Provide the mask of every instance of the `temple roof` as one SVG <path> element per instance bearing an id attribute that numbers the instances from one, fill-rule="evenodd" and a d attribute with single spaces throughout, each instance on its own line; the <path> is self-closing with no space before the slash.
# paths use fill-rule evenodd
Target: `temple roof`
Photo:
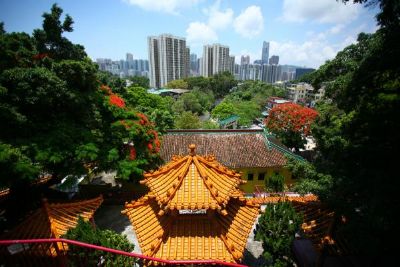
<path id="1" fill-rule="evenodd" d="M 304 160 L 299 156 L 294 154 L 284 146 L 275 138 L 262 130 L 224 130 L 170 130 L 163 136 L 163 140 L 160 152 L 161 158 L 167 162 L 171 160 L 174 155 L 187 155 L 187 148 L 189 144 L 196 144 L 198 148 L 197 150 L 198 154 L 207 155 L 215 155 L 221 164 L 230 168 L 253 168 L 280 167 L 286 165 L 286 156 L 290 156 L 300 160 Z"/>
<path id="2" fill-rule="evenodd" d="M 240 174 L 228 169 L 217 162 L 214 156 L 200 156 L 195 153 L 195 144 L 189 145 L 190 153 L 186 157 L 176 156 L 168 163 L 156 171 L 144 175 L 145 179 L 141 182 L 149 186 L 150 192 L 145 196 L 130 203 L 126 203 L 124 213 L 128 216 L 135 230 L 143 254 L 147 256 L 155 256 L 163 259 L 180 260 L 220 260 L 230 262 L 241 261 L 249 233 L 259 212 L 259 204 L 245 198 L 238 188 L 241 183 Z"/>
<path id="3" fill-rule="evenodd" d="M 223 212 L 230 198 L 239 198 L 243 199 L 243 194 L 238 191 L 237 187 L 245 181 L 240 179 L 240 174 L 234 171 L 228 169 L 217 162 L 214 156 L 208 156 L 204 157 L 195 154 L 196 145 L 191 145 L 191 150 L 190 155 L 183 157 L 175 156 L 170 162 L 154 172 L 144 174 L 145 179 L 140 182 L 146 184 L 149 188 L 151 192 L 149 197 L 155 197 L 157 201 L 165 210 L 169 209 L 173 210 L 176 209 L 180 210 L 185 209 L 216 209 Z"/>
<path id="4" fill-rule="evenodd" d="M 98 209 L 103 201 L 103 196 L 92 199 L 66 203 L 49 203 L 44 199 L 42 208 L 37 210 L 20 224 L 9 232 L 5 234 L 4 238 L 13 239 L 51 238 L 59 238 L 67 232 L 70 228 L 74 228 L 77 224 L 79 216 L 86 220 L 88 220 L 93 217 L 94 212 Z"/>
<path id="5" fill-rule="evenodd" d="M 241 260 L 248 236 L 255 220 L 259 212 L 259 206 L 247 200 L 230 200 L 228 207 L 228 211 L 226 216 L 219 214 L 215 216 L 211 217 L 205 214 L 166 216 L 158 216 L 160 209 L 154 198 L 149 198 L 147 195 L 137 201 L 133 201 L 125 206 L 124 213 L 128 216 L 134 228 L 143 254 L 147 256 L 153 256 L 164 259 L 179 260 L 191 260 L 196 259 L 201 260 L 214 259 L 231 262 L 235 262 Z"/>

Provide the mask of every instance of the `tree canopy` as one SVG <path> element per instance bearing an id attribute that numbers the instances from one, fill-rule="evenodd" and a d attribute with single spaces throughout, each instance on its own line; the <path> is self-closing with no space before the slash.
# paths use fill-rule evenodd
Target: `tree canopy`
<path id="1" fill-rule="evenodd" d="M 398 43 L 400 39 L 400 1 L 383 0 L 379 1 L 353 1 L 364 3 L 379 3 L 380 11 L 376 18 L 380 27 L 374 34 L 360 34 L 356 43 L 347 47 L 332 60 L 325 63 L 310 78 L 313 84 L 325 84 L 327 95 L 332 101 L 318 105 L 320 115 L 312 130 L 317 142 L 318 154 L 315 163 L 318 172 L 332 175 L 332 187 L 327 196 L 329 202 L 339 215 L 343 215 L 348 223 L 341 230 L 349 235 L 349 244 L 377 262 L 387 262 L 395 252 L 390 244 L 399 238 L 393 231 L 399 222 L 394 215 L 399 203 L 396 191 L 399 187 L 397 162 L 399 145 L 398 131 L 400 124 L 398 113 L 400 109 L 400 49 Z"/>
<path id="2" fill-rule="evenodd" d="M 318 115 L 318 112 L 310 108 L 300 106 L 296 104 L 290 103 L 283 104 L 277 105 L 271 109 L 267 118 L 265 122 L 266 127 L 278 136 L 279 139 L 287 146 L 291 148 L 295 148 L 297 150 L 304 147 L 305 142 L 305 137 L 310 134 L 311 125 L 314 121 Z"/>
<path id="3" fill-rule="evenodd" d="M 62 9 L 54 4 L 50 13 L 44 13 L 43 28 L 34 31 L 33 38 L 25 33 L 1 33 L 0 38 L 1 53 L 0 62 L 0 121 L 2 128 L 0 135 L 0 157 L 1 175 L 0 186 L 11 186 L 21 181 L 34 180 L 42 173 L 49 173 L 56 177 L 68 174 L 81 174 L 86 173 L 85 165 L 93 164 L 100 170 L 117 169 L 119 177 L 128 179 L 138 175 L 156 161 L 159 147 L 158 135 L 154 128 L 154 123 L 150 122 L 146 116 L 136 111 L 119 93 L 122 88 L 112 88 L 100 81 L 101 77 L 95 64 L 87 58 L 82 46 L 73 44 L 63 36 L 63 32 L 72 32 L 72 20 L 68 15 L 61 21 Z"/>

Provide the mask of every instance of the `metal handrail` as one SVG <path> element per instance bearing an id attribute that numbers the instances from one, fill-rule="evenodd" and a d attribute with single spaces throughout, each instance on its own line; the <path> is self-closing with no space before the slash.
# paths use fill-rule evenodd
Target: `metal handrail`
<path id="1" fill-rule="evenodd" d="M 12 240 L 0 240 L 0 246 L 4 246 L 16 244 L 37 244 L 52 243 L 56 243 L 60 242 L 87 248 L 98 250 L 125 256 L 130 257 L 162 263 L 170 265 L 183 265 L 187 264 L 210 265 L 217 265 L 237 267 L 246 267 L 248 266 L 235 263 L 226 262 L 218 260 L 168 260 L 147 256 L 140 254 L 132 252 L 127 252 L 101 246 L 86 243 L 78 241 L 60 238 L 51 238 L 47 239 L 34 239 Z"/>

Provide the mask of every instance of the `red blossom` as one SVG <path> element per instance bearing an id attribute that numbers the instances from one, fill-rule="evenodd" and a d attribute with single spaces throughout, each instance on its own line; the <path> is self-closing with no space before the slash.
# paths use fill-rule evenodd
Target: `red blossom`
<path id="1" fill-rule="evenodd" d="M 129 159 L 131 160 L 135 160 L 136 158 L 136 151 L 134 147 L 132 145 L 130 148 L 129 155 Z"/>
<path id="2" fill-rule="evenodd" d="M 114 105 L 120 108 L 124 108 L 125 106 L 125 101 L 120 97 L 114 94 L 112 94 L 109 99 L 110 104 L 113 105 Z"/>
<path id="3" fill-rule="evenodd" d="M 151 152 L 153 150 L 153 146 L 152 143 L 148 143 L 147 146 L 147 147 Z"/>
<path id="4" fill-rule="evenodd" d="M 142 113 L 137 113 L 137 115 L 139 118 L 140 119 L 139 122 L 141 125 L 145 125 L 149 124 L 149 120 L 148 120 L 147 116 Z"/>
<path id="5" fill-rule="evenodd" d="M 293 131 L 300 132 L 305 135 L 309 135 L 311 125 L 317 116 L 318 116 L 318 112 L 312 109 L 295 104 L 291 103 L 287 103 L 285 104 L 281 104 L 276 106 L 271 110 L 269 115 L 265 123 L 270 130 L 276 130 Z"/>

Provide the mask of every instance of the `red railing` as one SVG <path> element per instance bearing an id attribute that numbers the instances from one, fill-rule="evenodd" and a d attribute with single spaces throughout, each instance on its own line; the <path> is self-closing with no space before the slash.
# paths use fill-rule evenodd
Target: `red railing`
<path id="1" fill-rule="evenodd" d="M 68 262 L 68 253 L 63 253 L 59 251 L 60 246 L 61 247 L 65 248 L 69 246 L 76 246 L 87 249 L 92 250 L 98 251 L 102 251 L 116 255 L 147 261 L 152 261 L 152 262 L 164 265 L 204 265 L 225 266 L 244 267 L 248 267 L 244 265 L 216 260 L 168 260 L 152 257 L 147 256 L 140 254 L 131 252 L 127 252 L 110 248 L 94 245 L 73 240 L 59 238 L 59 239 L 51 238 L 53 239 L 36 239 L 14 240 L 0 240 L 0 265 L 2 262 L 1 258 L 5 259 L 4 255 L 5 251 L 3 247 L 18 244 L 27 244 L 32 246 L 37 245 L 45 245 L 43 244 L 53 245 L 53 246 L 57 252 L 57 256 L 65 256 L 59 263 L 60 266 L 68 265 L 65 263 Z M 14 261 L 16 257 L 18 259 L 23 258 L 18 256 L 19 253 L 15 253 L 15 255 L 8 254 L 9 258 L 15 256 Z M 22 247 L 22 252 L 28 251 L 31 247 L 20 246 Z M 28 261 L 28 263 L 26 266 L 31 266 Z M 25 266 L 24 263 L 18 266 Z M 103 266 L 102 264 L 97 266 Z M 52 257 L 50 256 L 47 254 L 48 257 Z M 10 266 L 6 264 L 5 266 Z"/>

